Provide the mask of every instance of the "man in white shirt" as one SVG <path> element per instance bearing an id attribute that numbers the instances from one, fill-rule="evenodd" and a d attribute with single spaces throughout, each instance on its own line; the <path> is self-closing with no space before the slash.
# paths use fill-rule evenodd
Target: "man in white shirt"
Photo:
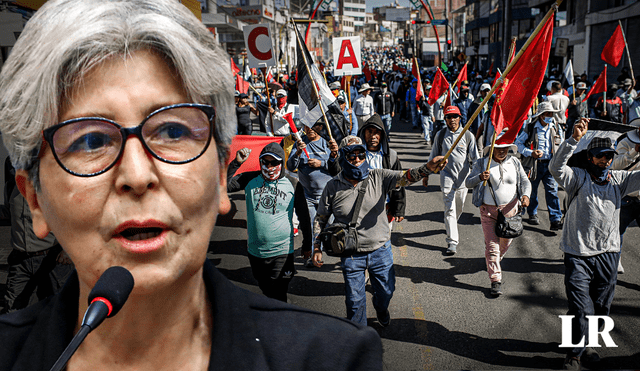
<path id="1" fill-rule="evenodd" d="M 373 99 L 370 94 L 373 89 L 371 87 L 368 83 L 364 83 L 358 91 L 359 95 L 355 100 L 353 109 L 355 113 L 358 120 L 358 125 L 361 127 L 375 112 L 374 103 Z"/>
<path id="2" fill-rule="evenodd" d="M 294 122 L 298 121 L 300 116 L 299 111 L 299 105 L 287 103 L 287 91 L 283 89 L 279 89 L 276 93 L 277 106 L 277 110 L 272 107 L 269 107 L 269 111 L 273 119 L 273 127 L 271 127 L 270 118 L 265 119 L 265 124 L 267 133 L 272 133 L 276 136 L 285 136 L 291 133 L 288 123 L 284 117 L 288 113 L 292 113 Z"/>
<path id="3" fill-rule="evenodd" d="M 562 85 L 557 81 L 551 81 L 551 95 L 547 96 L 547 101 L 551 103 L 553 108 L 558 111 L 554 113 L 553 117 L 555 120 L 555 122 L 563 126 L 563 128 L 566 123 L 566 112 L 570 103 L 569 98 L 563 94 Z"/>

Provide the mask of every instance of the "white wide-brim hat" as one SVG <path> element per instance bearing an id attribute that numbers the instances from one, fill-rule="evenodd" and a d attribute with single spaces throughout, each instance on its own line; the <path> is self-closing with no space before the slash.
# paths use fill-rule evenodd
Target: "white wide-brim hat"
<path id="1" fill-rule="evenodd" d="M 494 149 L 497 148 L 508 148 L 515 153 L 517 153 L 517 146 L 514 144 L 496 144 L 494 145 Z M 483 156 L 484 156 L 488 155 L 489 151 L 490 151 L 491 147 L 489 144 L 488 146 L 484 147 L 483 152 Z"/>
<path id="2" fill-rule="evenodd" d="M 634 126 L 638 129 L 631 131 L 627 132 L 627 136 L 632 143 L 636 144 L 640 144 L 640 136 L 638 132 L 640 129 L 640 118 L 633 119 L 630 123 L 631 126 Z"/>
<path id="3" fill-rule="evenodd" d="M 544 101 L 544 102 L 539 103 L 537 107 L 536 114 L 532 116 L 532 120 L 538 117 L 543 113 L 548 112 L 556 113 L 560 111 L 560 110 L 554 108 L 551 102 Z"/>

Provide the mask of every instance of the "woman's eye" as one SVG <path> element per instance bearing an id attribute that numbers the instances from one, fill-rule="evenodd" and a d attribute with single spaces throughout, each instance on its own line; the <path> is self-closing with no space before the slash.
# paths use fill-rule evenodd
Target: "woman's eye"
<path id="1" fill-rule="evenodd" d="M 191 134 L 190 130 L 185 126 L 181 124 L 177 123 L 166 123 L 157 129 L 157 134 L 160 138 L 170 140 L 175 140 L 180 139 Z"/>
<path id="2" fill-rule="evenodd" d="M 67 152 L 76 152 L 85 151 L 83 152 L 93 151 L 97 150 L 106 146 L 112 141 L 108 134 L 97 132 L 91 132 L 93 133 L 88 133 L 75 140 L 68 148 Z"/>

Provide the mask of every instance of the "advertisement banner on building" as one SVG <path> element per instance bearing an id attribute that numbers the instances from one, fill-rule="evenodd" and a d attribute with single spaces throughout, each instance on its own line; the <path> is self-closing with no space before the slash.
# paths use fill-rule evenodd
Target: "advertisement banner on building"
<path id="1" fill-rule="evenodd" d="M 410 20 L 411 16 L 411 10 L 408 8 L 392 9 L 390 8 L 386 10 L 386 19 L 384 20 L 391 21 L 402 22 Z"/>
<path id="2" fill-rule="evenodd" d="M 244 40 L 247 47 L 247 55 L 250 68 L 256 68 L 276 66 L 276 56 L 273 48 L 273 44 L 268 24 L 258 24 L 256 25 L 248 25 L 243 27 Z"/>
<path id="3" fill-rule="evenodd" d="M 333 58 L 335 62 L 334 75 L 336 76 L 353 75 L 358 75 L 362 74 L 361 42 L 359 36 L 347 37 L 333 38 Z"/>

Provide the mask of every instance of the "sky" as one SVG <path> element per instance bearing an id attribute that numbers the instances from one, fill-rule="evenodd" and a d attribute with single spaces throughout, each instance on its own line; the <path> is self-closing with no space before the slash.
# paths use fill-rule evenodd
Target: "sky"
<path id="1" fill-rule="evenodd" d="M 395 2 L 392 0 L 366 0 L 366 10 L 367 14 L 372 12 L 374 7 L 379 7 L 389 5 L 391 5 Z M 399 5 L 405 7 L 412 7 L 412 6 L 409 0 L 398 0 Z"/>

